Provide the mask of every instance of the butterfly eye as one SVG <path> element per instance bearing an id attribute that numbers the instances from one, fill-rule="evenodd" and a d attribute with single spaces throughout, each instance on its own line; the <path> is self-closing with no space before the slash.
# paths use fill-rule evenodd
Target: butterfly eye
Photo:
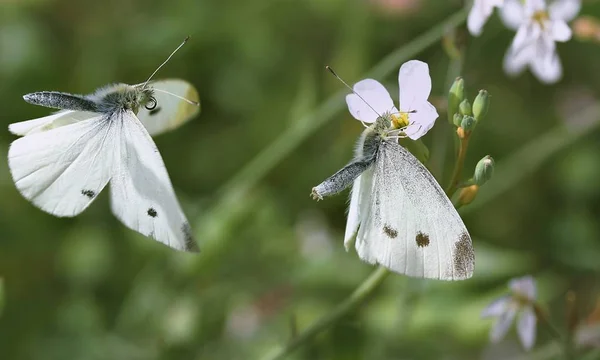
<path id="1" fill-rule="evenodd" d="M 157 105 L 157 102 L 155 98 L 151 96 L 148 102 L 145 106 L 146 109 L 150 111 L 151 110 L 155 109 Z"/>

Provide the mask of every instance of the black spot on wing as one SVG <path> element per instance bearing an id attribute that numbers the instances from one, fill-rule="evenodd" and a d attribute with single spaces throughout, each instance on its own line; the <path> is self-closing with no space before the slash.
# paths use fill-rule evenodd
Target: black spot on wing
<path id="1" fill-rule="evenodd" d="M 430 243 L 430 239 L 428 235 L 419 231 L 417 235 L 416 236 L 415 240 L 418 247 L 427 247 Z"/>
<path id="2" fill-rule="evenodd" d="M 184 222 L 181 227 L 181 230 L 184 236 L 185 244 L 185 250 L 187 251 L 194 252 L 198 252 L 200 251 L 198 246 L 192 234 L 191 228 L 189 224 L 190 223 Z"/>
<path id="3" fill-rule="evenodd" d="M 465 278 L 470 277 L 473 271 L 474 267 L 474 254 L 470 237 L 467 232 L 463 232 L 460 236 L 457 242 L 454 244 L 453 259 L 455 276 L 459 278 Z"/>
<path id="4" fill-rule="evenodd" d="M 147 211 L 148 216 L 153 217 L 151 218 L 155 218 L 158 215 L 155 209 L 153 208 L 149 208 Z"/>
<path id="5" fill-rule="evenodd" d="M 385 224 L 383 228 L 383 232 L 390 238 L 393 239 L 397 237 L 398 235 L 398 231 L 390 226 L 390 225 Z"/>
<path id="6" fill-rule="evenodd" d="M 82 195 L 86 196 L 90 199 L 94 198 L 96 194 L 95 193 L 93 190 L 86 189 L 82 189 L 81 192 Z"/>
<path id="7" fill-rule="evenodd" d="M 160 112 L 162 108 L 160 107 L 155 107 L 155 108 L 149 111 L 149 115 L 151 116 L 156 115 Z"/>

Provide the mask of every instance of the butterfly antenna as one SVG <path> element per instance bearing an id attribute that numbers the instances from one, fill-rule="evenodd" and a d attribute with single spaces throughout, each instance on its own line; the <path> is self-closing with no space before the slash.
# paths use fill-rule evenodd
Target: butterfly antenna
<path id="1" fill-rule="evenodd" d="M 349 89 L 352 93 L 356 95 L 370 108 L 380 117 L 382 117 L 380 113 L 377 111 L 359 94 L 341 78 L 331 67 L 327 65 L 326 69 Z M 365 123 L 361 121 L 365 127 L 368 127 Z"/>
<path id="2" fill-rule="evenodd" d="M 146 81 L 143 86 L 143 88 L 145 88 L 154 75 L 164 66 L 179 49 L 189 40 L 191 36 L 188 35 L 184 40 L 169 56 L 150 76 Z"/>
<path id="3" fill-rule="evenodd" d="M 156 88 L 152 89 L 156 92 L 159 92 L 167 94 L 175 97 L 185 101 L 190 104 L 196 106 L 200 107 L 200 103 L 196 101 L 193 101 L 183 97 L 167 91 L 160 89 Z"/>

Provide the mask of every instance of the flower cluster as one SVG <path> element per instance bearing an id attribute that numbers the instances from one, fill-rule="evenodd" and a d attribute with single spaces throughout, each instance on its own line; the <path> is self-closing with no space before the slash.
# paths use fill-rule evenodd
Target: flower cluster
<path id="1" fill-rule="evenodd" d="M 481 33 L 483 26 L 495 8 L 500 9 L 501 19 L 508 28 L 517 31 L 504 60 L 504 71 L 510 75 L 520 74 L 527 66 L 539 80 L 548 84 L 557 82 L 562 77 L 562 67 L 556 49 L 556 42 L 565 42 L 571 39 L 573 33 L 567 23 L 573 19 L 579 12 L 581 5 L 581 0 L 555 0 L 547 2 L 546 0 L 475 0 L 468 17 L 468 29 L 472 35 L 477 36 Z"/>

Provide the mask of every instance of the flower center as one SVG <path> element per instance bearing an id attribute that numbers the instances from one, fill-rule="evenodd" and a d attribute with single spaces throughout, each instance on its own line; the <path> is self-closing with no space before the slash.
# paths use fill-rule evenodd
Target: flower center
<path id="1" fill-rule="evenodd" d="M 407 126 L 410 124 L 409 119 L 409 113 L 407 112 L 398 112 L 400 113 L 393 114 L 391 115 L 392 121 L 391 121 L 393 129 L 399 129 Z"/>
<path id="2" fill-rule="evenodd" d="M 547 11 L 543 10 L 538 10 L 540 11 L 536 11 L 532 16 L 532 20 L 535 22 L 537 22 L 544 30 L 544 23 L 549 20 L 549 15 Z"/>

